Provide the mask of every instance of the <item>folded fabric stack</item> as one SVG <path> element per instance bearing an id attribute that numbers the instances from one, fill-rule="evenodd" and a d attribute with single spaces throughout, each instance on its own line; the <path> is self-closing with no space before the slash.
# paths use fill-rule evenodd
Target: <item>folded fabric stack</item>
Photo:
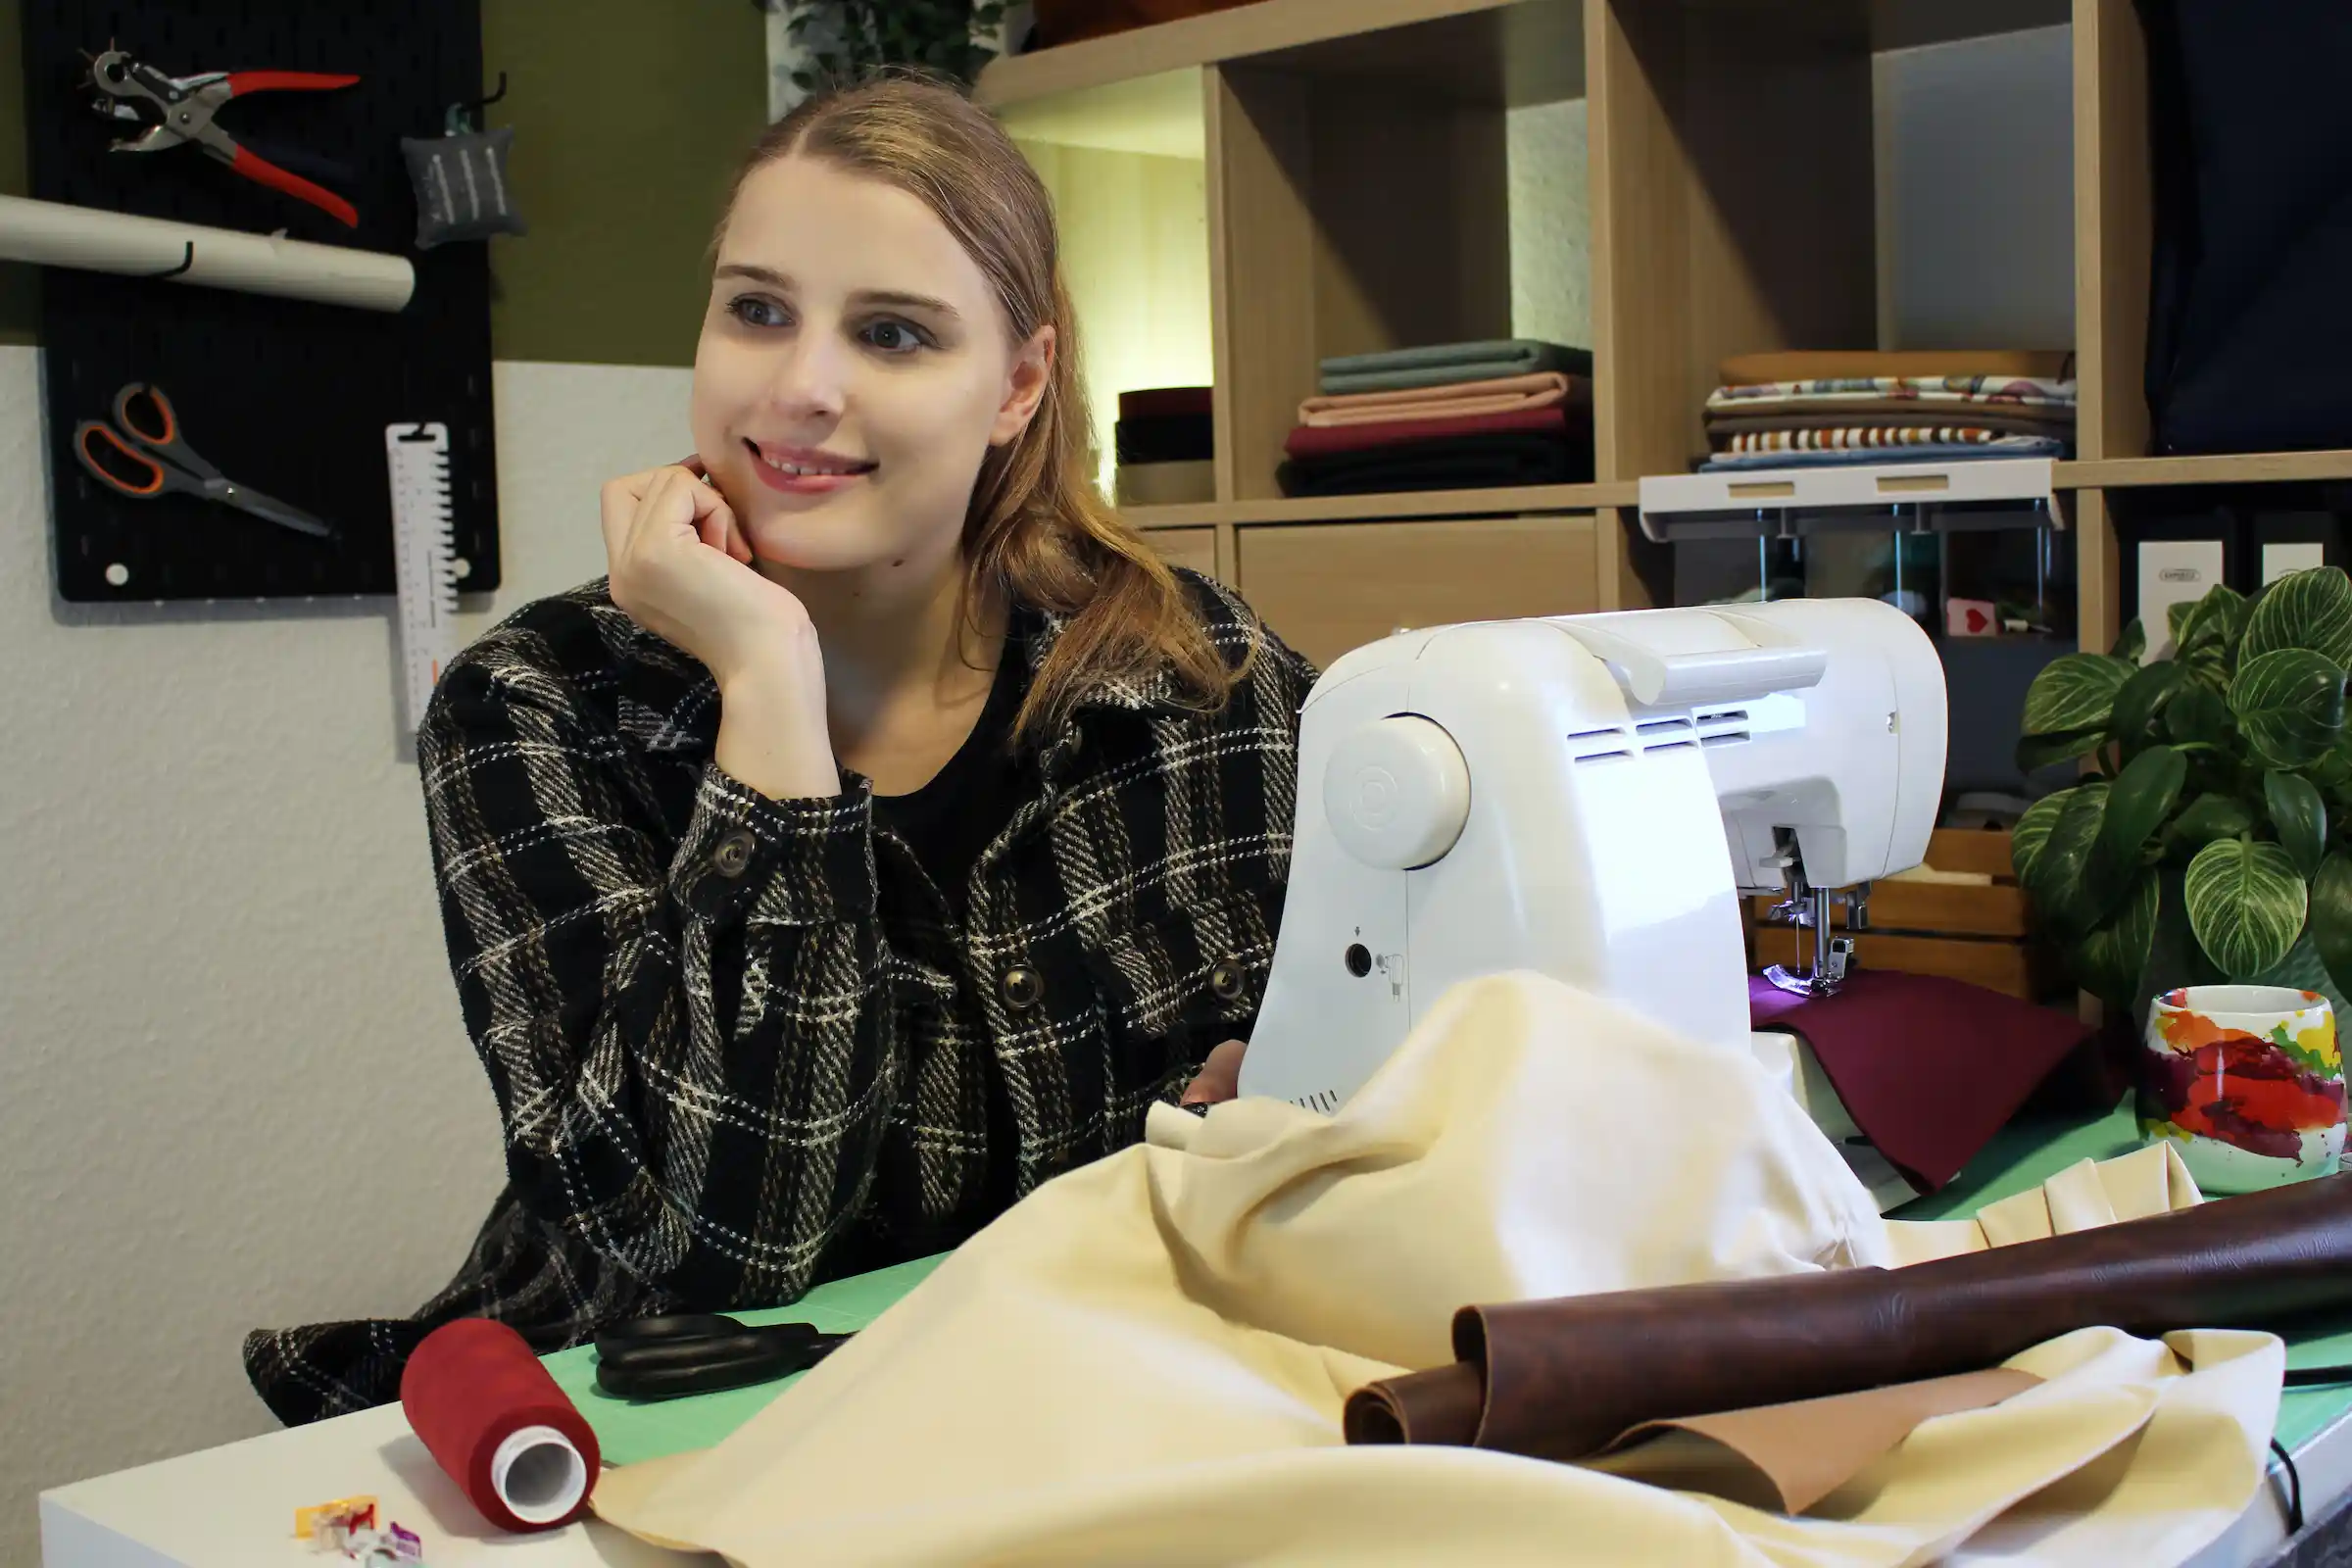
<path id="1" fill-rule="evenodd" d="M 1277 478 L 1285 496 L 1309 496 L 1581 482 L 1592 475 L 1591 358 L 1589 352 L 1531 339 L 1449 344 L 1324 360 L 1320 368 L 1320 394 L 1302 402 Z"/>
<path id="2" fill-rule="evenodd" d="M 1207 387 L 1174 387 L 1120 392 L 1114 434 L 1115 453 L 1114 499 L 1118 506 L 1173 505 L 1214 500 L 1211 389 Z"/>
<path id="3" fill-rule="evenodd" d="M 2071 352 L 1920 352 L 1773 353 L 1735 357 L 1719 367 L 1723 383 L 1706 402 L 1705 422 L 1712 454 L 1700 471 L 1781 466 L 2070 455 L 2074 438 L 2077 390 Z"/>

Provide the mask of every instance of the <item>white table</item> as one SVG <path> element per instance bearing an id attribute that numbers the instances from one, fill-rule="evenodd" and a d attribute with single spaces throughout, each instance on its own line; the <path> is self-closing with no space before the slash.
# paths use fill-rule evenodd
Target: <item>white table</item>
<path id="1" fill-rule="evenodd" d="M 507 1536 L 490 1528 L 431 1459 L 395 1404 L 44 1492 L 40 1498 L 44 1568 L 270 1568 L 273 1564 L 325 1564 L 341 1560 L 317 1553 L 292 1535 L 294 1509 L 344 1495 L 371 1493 L 379 1498 L 381 1514 L 421 1535 L 428 1568 L 708 1568 L 717 1557 L 659 1550 L 597 1521 L 531 1537 Z M 2352 1410 L 2297 1451 L 2307 1519 L 2335 1539 L 2352 1537 L 2352 1511 L 2328 1518 L 2352 1485 Z M 2284 1478 L 2274 1460 L 2272 1479 L 2234 1527 L 2195 1559 L 2191 1568 L 2240 1568 L 2274 1563 L 2286 1541 Z"/>
<path id="2" fill-rule="evenodd" d="M 710 1568 L 719 1558 L 658 1549 L 596 1520 L 531 1536 L 509 1535 L 490 1527 L 431 1458 L 396 1403 L 47 1491 L 39 1498 L 44 1568 L 270 1568 L 276 1564 L 325 1568 L 344 1559 L 318 1551 L 292 1534 L 295 1509 L 346 1495 L 372 1494 L 379 1499 L 379 1522 L 394 1521 L 421 1536 L 427 1568 Z"/>

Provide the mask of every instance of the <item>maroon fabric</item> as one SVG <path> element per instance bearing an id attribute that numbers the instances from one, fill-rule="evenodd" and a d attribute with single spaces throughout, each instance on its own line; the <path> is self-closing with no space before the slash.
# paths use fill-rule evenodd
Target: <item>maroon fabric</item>
<path id="1" fill-rule="evenodd" d="M 1328 426 L 1298 426 L 1285 441 L 1285 452 L 1295 460 L 1395 447 L 1474 434 L 1556 435 L 1566 441 L 1572 434 L 1581 438 L 1591 427 L 1590 410 L 1563 406 L 1485 415 Z"/>
<path id="2" fill-rule="evenodd" d="M 1857 1126 L 1913 1185 L 1931 1192 L 1948 1183 L 1999 1130 L 2057 1065 L 2088 1038 L 2092 1030 L 2073 1015 L 1953 979 L 1861 969 L 1832 998 L 1813 1000 L 1794 997 L 1758 975 L 1750 978 L 1752 1028 L 1791 1031 L 1807 1043 Z"/>
<path id="3" fill-rule="evenodd" d="M 1122 419 L 1152 418 L 1174 416 L 1209 416 L 1212 411 L 1212 387 L 1201 386 L 1129 390 L 1118 393 L 1118 417 Z"/>

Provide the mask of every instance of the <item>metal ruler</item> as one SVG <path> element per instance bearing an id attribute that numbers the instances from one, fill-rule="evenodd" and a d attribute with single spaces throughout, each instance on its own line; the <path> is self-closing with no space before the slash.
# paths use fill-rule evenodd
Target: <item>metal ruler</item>
<path id="1" fill-rule="evenodd" d="M 413 740 L 441 672 L 458 650 L 455 616 L 458 601 L 447 425 L 439 422 L 387 425 L 385 434 L 394 520 L 400 646 L 405 693 L 404 733 Z"/>

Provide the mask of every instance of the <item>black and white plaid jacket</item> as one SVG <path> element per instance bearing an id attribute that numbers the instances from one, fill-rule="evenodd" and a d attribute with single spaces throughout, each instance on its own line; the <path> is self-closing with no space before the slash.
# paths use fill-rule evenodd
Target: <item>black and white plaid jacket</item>
<path id="1" fill-rule="evenodd" d="M 707 669 L 613 608 L 603 580 L 527 606 L 470 647 L 445 673 L 419 735 L 420 769 L 453 974 L 503 1117 L 510 1178 L 455 1281 L 412 1317 L 254 1332 L 243 1347 L 248 1377 L 280 1419 L 303 1422 L 390 1400 L 407 1355 L 433 1326 L 470 1314 L 510 1321 L 543 1353 L 583 1342 L 612 1321 L 653 1312 L 785 1304 L 822 1279 L 951 1247 L 989 1216 L 973 1208 L 988 1170 L 988 1066 L 1002 1071 L 1018 1135 L 1018 1191 L 1138 1140 L 1148 1104 L 1176 1096 L 1213 1044 L 1249 1034 L 1273 950 L 1291 852 L 1298 714 L 1315 673 L 1220 586 L 1187 577 L 1228 661 L 1258 653 L 1224 710 L 1207 715 L 1176 705 L 1169 680 L 1099 689 L 1036 750 L 1031 797 L 978 862 L 962 929 L 900 839 L 874 824 L 868 781 L 848 773 L 839 799 L 769 801 L 714 767 L 718 697 Z M 1059 629 L 1052 618 L 1016 609 L 1007 654 L 1035 668 Z"/>

